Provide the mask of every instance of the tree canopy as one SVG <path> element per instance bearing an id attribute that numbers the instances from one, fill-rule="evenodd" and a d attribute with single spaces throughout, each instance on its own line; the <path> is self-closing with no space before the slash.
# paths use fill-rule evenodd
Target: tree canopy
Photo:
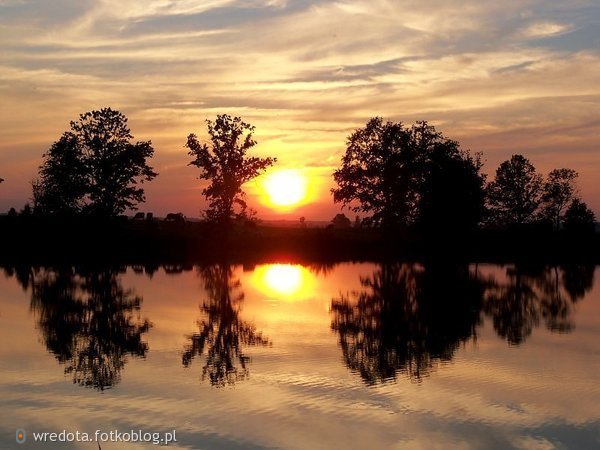
<path id="1" fill-rule="evenodd" d="M 242 189 L 242 185 L 261 174 L 277 160 L 271 157 L 262 158 L 245 154 L 258 143 L 252 138 L 255 127 L 245 122 L 239 117 L 234 117 L 225 114 L 217 116 L 216 121 L 206 120 L 210 138 L 210 144 L 200 142 L 195 134 L 189 134 L 186 145 L 189 150 L 188 154 L 194 159 L 188 164 L 198 167 L 201 171 L 199 178 L 210 181 L 209 185 L 203 189 L 202 193 L 209 202 L 209 207 L 205 212 L 207 219 L 223 223 L 228 223 L 234 218 L 245 217 L 247 205 L 244 199 L 245 193 Z"/>
<path id="2" fill-rule="evenodd" d="M 564 219 L 565 213 L 569 205 L 575 197 L 576 192 L 575 181 L 579 174 L 574 169 L 561 168 L 555 169 L 550 172 L 544 185 L 542 198 L 543 204 L 543 216 L 553 222 L 555 229 L 559 229 Z"/>
<path id="3" fill-rule="evenodd" d="M 83 153 L 79 145 L 77 136 L 72 132 L 65 132 L 58 141 L 54 142 L 48 151 L 44 155 L 44 161 L 39 170 L 39 179 L 32 182 L 34 204 L 36 211 L 48 214 L 73 214 L 83 211 L 85 204 L 85 196 L 87 188 L 86 171 L 83 160 Z"/>
<path id="4" fill-rule="evenodd" d="M 542 200 L 543 190 L 543 179 L 529 160 L 522 155 L 516 154 L 509 160 L 505 161 L 498 167 L 494 180 L 487 187 L 487 195 L 488 209 L 491 221 L 507 226 L 514 225 L 520 225 L 533 222 L 537 219 L 537 212 Z"/>
<path id="5" fill-rule="evenodd" d="M 517 154 L 512 156 L 510 160 L 504 161 L 497 170 L 495 178 L 487 187 L 488 221 L 496 225 L 505 226 L 511 226 L 535 223 L 552 223 L 554 230 L 559 230 L 569 222 L 568 228 L 593 227 L 594 218 L 593 213 L 578 197 L 575 182 L 579 174 L 574 170 L 567 168 L 560 168 L 551 170 L 546 178 L 538 173 L 532 163 L 522 155 Z"/>
<path id="6" fill-rule="evenodd" d="M 39 171 L 39 178 L 33 182 L 33 193 L 35 210 L 47 214 L 82 213 L 105 216 L 116 216 L 128 209 L 136 209 L 137 204 L 145 201 L 144 189 L 138 185 L 158 176 L 145 160 L 152 157 L 154 151 L 150 141 L 132 143 L 133 137 L 127 124 L 126 116 L 110 107 L 81 114 L 79 120 L 70 122 L 70 131 L 64 133 L 44 155 L 44 160 Z"/>
<path id="7" fill-rule="evenodd" d="M 342 165 L 333 175 L 337 188 L 332 189 L 334 200 L 356 212 L 361 211 L 372 215 L 364 219 L 368 222 L 386 227 L 418 224 L 425 227 L 432 227 L 442 222 L 453 223 L 461 227 L 471 226 L 479 222 L 483 206 L 483 188 L 486 178 L 480 173 L 481 165 L 479 159 L 462 150 L 457 142 L 446 138 L 426 122 L 418 122 L 409 128 L 400 123 L 384 122 L 382 118 L 376 117 L 370 120 L 364 128 L 358 129 L 348 137 L 346 151 L 342 159 Z"/>
<path id="8" fill-rule="evenodd" d="M 570 203 L 570 204 L 564 215 L 564 222 L 565 228 L 569 231 L 593 231 L 596 218 L 592 210 L 588 207 L 586 203 L 576 198 Z"/>
<path id="9" fill-rule="evenodd" d="M 481 172 L 482 164 L 479 153 L 473 156 L 468 152 L 461 149 L 456 141 L 448 140 L 439 135 L 434 144 L 423 150 L 425 158 L 421 166 L 423 172 L 421 184 L 419 188 L 419 208 L 418 225 L 427 230 L 437 230 L 441 226 L 454 233 L 464 231 L 471 231 L 481 222 L 484 210 L 485 194 L 485 176 Z M 435 133 L 432 127 L 431 132 Z"/>

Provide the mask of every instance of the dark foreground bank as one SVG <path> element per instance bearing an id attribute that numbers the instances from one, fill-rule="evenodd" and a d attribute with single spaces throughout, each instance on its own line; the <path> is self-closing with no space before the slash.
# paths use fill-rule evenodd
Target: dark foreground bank
<path id="1" fill-rule="evenodd" d="M 446 231 L 443 227 L 436 231 L 425 233 L 414 230 L 395 230 L 385 231 L 373 229 L 297 228 L 267 227 L 254 224 L 235 225 L 226 229 L 211 224 L 198 222 L 153 222 L 126 220 L 104 220 L 88 218 L 69 219 L 26 217 L 0 217 L 0 262 L 23 261 L 41 263 L 49 263 L 65 261 L 134 263 L 148 261 L 205 262 L 228 260 L 233 261 L 271 261 L 276 260 L 299 261 L 307 260 L 326 261 L 415 260 L 432 257 L 485 262 L 530 261 L 558 262 L 570 260 L 600 263 L 600 234 L 588 231 L 556 232 L 542 227 L 503 231 L 480 231 L 459 234 Z"/>

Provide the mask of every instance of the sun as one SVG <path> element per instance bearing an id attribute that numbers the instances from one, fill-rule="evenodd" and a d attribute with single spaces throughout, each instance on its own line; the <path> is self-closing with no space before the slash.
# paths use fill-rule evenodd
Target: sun
<path id="1" fill-rule="evenodd" d="M 263 186 L 268 198 L 270 204 L 281 207 L 291 207 L 303 201 L 307 195 L 307 182 L 305 177 L 297 170 L 290 169 L 288 170 L 281 170 L 268 175 L 263 182 Z"/>

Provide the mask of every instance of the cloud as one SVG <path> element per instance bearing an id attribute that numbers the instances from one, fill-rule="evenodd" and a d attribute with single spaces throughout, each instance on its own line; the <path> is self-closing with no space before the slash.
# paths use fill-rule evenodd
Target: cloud
<path id="1" fill-rule="evenodd" d="M 544 37 L 555 36 L 572 30 L 572 27 L 570 25 L 553 22 L 542 22 L 540 23 L 534 23 L 528 26 L 523 32 L 523 36 L 526 38 L 539 38 Z"/>

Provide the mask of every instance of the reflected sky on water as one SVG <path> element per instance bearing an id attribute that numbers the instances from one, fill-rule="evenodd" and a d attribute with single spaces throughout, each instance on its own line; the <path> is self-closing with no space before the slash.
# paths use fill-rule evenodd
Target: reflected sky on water
<path id="1" fill-rule="evenodd" d="M 37 431 L 79 431 L 144 429 L 151 432 L 177 430 L 178 448 L 514 448 L 594 448 L 600 445 L 600 294 L 598 269 L 586 265 L 550 266 L 453 265 L 447 262 L 370 264 L 304 265 L 283 263 L 258 265 L 78 267 L 5 267 L 0 278 L 0 411 L 4 430 L 0 438 L 0 448 L 13 448 L 15 428 Z M 150 444 L 106 444 L 103 448 L 155 448 Z M 55 444 L 55 448 L 91 448 L 89 444 Z"/>

